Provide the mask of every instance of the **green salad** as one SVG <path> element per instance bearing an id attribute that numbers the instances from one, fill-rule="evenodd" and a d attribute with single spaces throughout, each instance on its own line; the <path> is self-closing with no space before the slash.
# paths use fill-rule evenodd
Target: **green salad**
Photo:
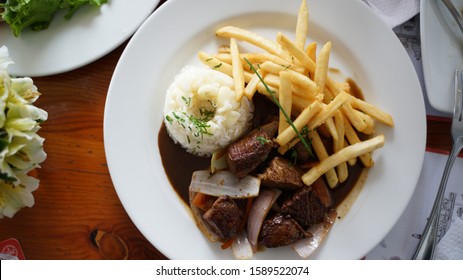
<path id="1" fill-rule="evenodd" d="M 29 27 L 33 30 L 39 31 L 39 30 L 47 29 L 55 13 L 60 10 L 65 10 L 67 12 L 64 17 L 69 20 L 77 9 L 87 4 L 98 6 L 108 2 L 108 0 L 5 0 L 0 0 L 0 21 L 4 21 L 8 24 L 16 37 L 18 37 L 25 28 Z"/>

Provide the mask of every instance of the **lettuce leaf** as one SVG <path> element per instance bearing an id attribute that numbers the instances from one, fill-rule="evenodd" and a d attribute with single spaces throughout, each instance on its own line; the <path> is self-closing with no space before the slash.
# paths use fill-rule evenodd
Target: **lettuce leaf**
<path id="1" fill-rule="evenodd" d="M 103 4 L 108 2 L 108 0 L 6 0 L 5 3 L 0 3 L 0 20 L 5 21 L 10 27 L 16 37 L 19 37 L 20 33 L 26 28 L 29 27 L 33 30 L 39 31 L 48 28 L 49 25 L 53 17 L 57 11 L 63 9 L 68 11 L 64 17 L 69 20 L 78 8 L 86 4 L 97 6 L 101 6 Z"/>

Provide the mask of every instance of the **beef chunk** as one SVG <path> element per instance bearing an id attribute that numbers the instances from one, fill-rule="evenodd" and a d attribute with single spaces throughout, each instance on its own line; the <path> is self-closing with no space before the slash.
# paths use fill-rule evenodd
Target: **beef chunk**
<path id="1" fill-rule="evenodd" d="M 228 196 L 221 196 L 215 201 L 210 209 L 203 214 L 203 218 L 205 222 L 209 224 L 212 229 L 216 232 L 219 237 L 223 239 L 228 239 L 237 235 L 239 229 L 242 222 L 243 214 L 241 210 L 238 206 L 236 202 Z"/>
<path id="2" fill-rule="evenodd" d="M 264 131 L 269 137 L 276 137 L 277 132 L 278 134 L 279 122 L 278 117 L 274 118 L 271 118 L 273 119 L 269 122 L 261 126 L 260 129 Z"/>
<path id="3" fill-rule="evenodd" d="M 321 177 L 315 181 L 312 185 L 312 189 L 323 205 L 328 208 L 332 207 L 334 203 L 334 201 L 330 190 L 325 183 L 323 179 Z"/>
<path id="4" fill-rule="evenodd" d="M 235 174 L 239 179 L 247 175 L 266 159 L 273 147 L 273 140 L 262 130 L 257 129 L 250 132 L 247 136 L 230 145 L 227 150 L 227 161 L 230 171 Z"/>
<path id="5" fill-rule="evenodd" d="M 275 157 L 270 161 L 269 166 L 265 169 L 263 174 L 259 174 L 258 176 L 261 180 L 262 185 L 268 187 L 274 187 L 286 189 L 294 189 L 299 188 L 304 186 L 303 182 L 301 178 L 304 173 L 298 167 L 294 165 L 289 161 L 281 157 Z"/>
<path id="6" fill-rule="evenodd" d="M 296 242 L 301 239 L 305 237 L 310 236 L 310 233 L 306 233 L 296 221 L 289 216 L 277 215 L 271 219 L 264 221 L 260 234 L 259 238 L 260 244 L 266 247 L 272 248 L 273 247 L 285 246 Z"/>
<path id="7" fill-rule="evenodd" d="M 297 190 L 291 195 L 291 197 L 284 201 L 281 207 L 281 212 L 286 215 L 290 215 L 294 219 L 305 229 L 307 229 L 313 225 L 322 221 L 326 214 L 328 209 L 321 203 L 318 197 L 311 187 L 305 186 Z"/>
<path id="8" fill-rule="evenodd" d="M 311 155 L 302 142 L 299 142 L 295 144 L 294 149 L 296 153 L 297 157 L 296 159 L 298 164 L 300 164 L 308 162 L 312 160 L 313 160 Z M 306 137 L 306 141 L 309 142 L 307 139 Z"/>

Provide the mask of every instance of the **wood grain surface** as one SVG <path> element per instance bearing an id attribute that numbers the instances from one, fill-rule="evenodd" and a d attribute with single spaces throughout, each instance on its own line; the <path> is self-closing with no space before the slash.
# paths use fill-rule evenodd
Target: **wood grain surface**
<path id="1" fill-rule="evenodd" d="M 106 96 L 111 77 L 118 60 L 126 44 L 126 42 L 106 56 L 82 68 L 63 74 L 34 78 L 34 82 L 43 94 L 35 104 L 49 113 L 49 117 L 38 134 L 46 139 L 45 147 L 48 157 L 40 169 L 35 172 L 40 181 L 40 188 L 34 192 L 35 204 L 32 208 L 24 208 L 11 219 L 5 218 L 0 221 L 0 241 L 10 238 L 16 238 L 20 243 L 27 259 L 118 259 L 122 258 L 135 259 L 165 259 L 164 255 L 157 251 L 137 229 L 125 211 L 116 193 L 110 177 L 105 157 L 103 141 L 103 119 Z M 428 117 L 427 144 L 429 150 L 447 152 L 451 144 L 449 119 Z"/>

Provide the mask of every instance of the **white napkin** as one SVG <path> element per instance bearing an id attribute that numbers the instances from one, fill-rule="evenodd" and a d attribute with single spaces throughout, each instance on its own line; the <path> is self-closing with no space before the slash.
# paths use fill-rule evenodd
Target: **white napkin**
<path id="1" fill-rule="evenodd" d="M 389 26 L 393 28 L 403 23 L 408 20 L 414 16 L 419 13 L 420 0 L 363 0 L 366 4 L 370 6 L 373 11 Z"/>
<path id="2" fill-rule="evenodd" d="M 445 260 L 463 260 L 463 220 L 457 217 L 451 225 L 450 228 L 441 239 L 437 245 L 435 254 L 434 259 Z"/>
<path id="3" fill-rule="evenodd" d="M 412 258 L 434 202 L 448 155 L 430 152 L 426 152 L 422 171 L 415 191 L 407 207 L 402 216 L 394 227 L 381 242 L 373 250 L 369 252 L 365 258 L 368 260 L 401 259 L 409 260 Z M 463 223 L 462 219 L 463 203 L 463 190 L 461 182 L 463 182 L 463 158 L 458 157 L 455 162 L 450 175 L 447 186 L 441 216 L 440 225 L 446 232 L 437 245 L 434 258 L 445 259 L 455 258 L 463 261 Z"/>

